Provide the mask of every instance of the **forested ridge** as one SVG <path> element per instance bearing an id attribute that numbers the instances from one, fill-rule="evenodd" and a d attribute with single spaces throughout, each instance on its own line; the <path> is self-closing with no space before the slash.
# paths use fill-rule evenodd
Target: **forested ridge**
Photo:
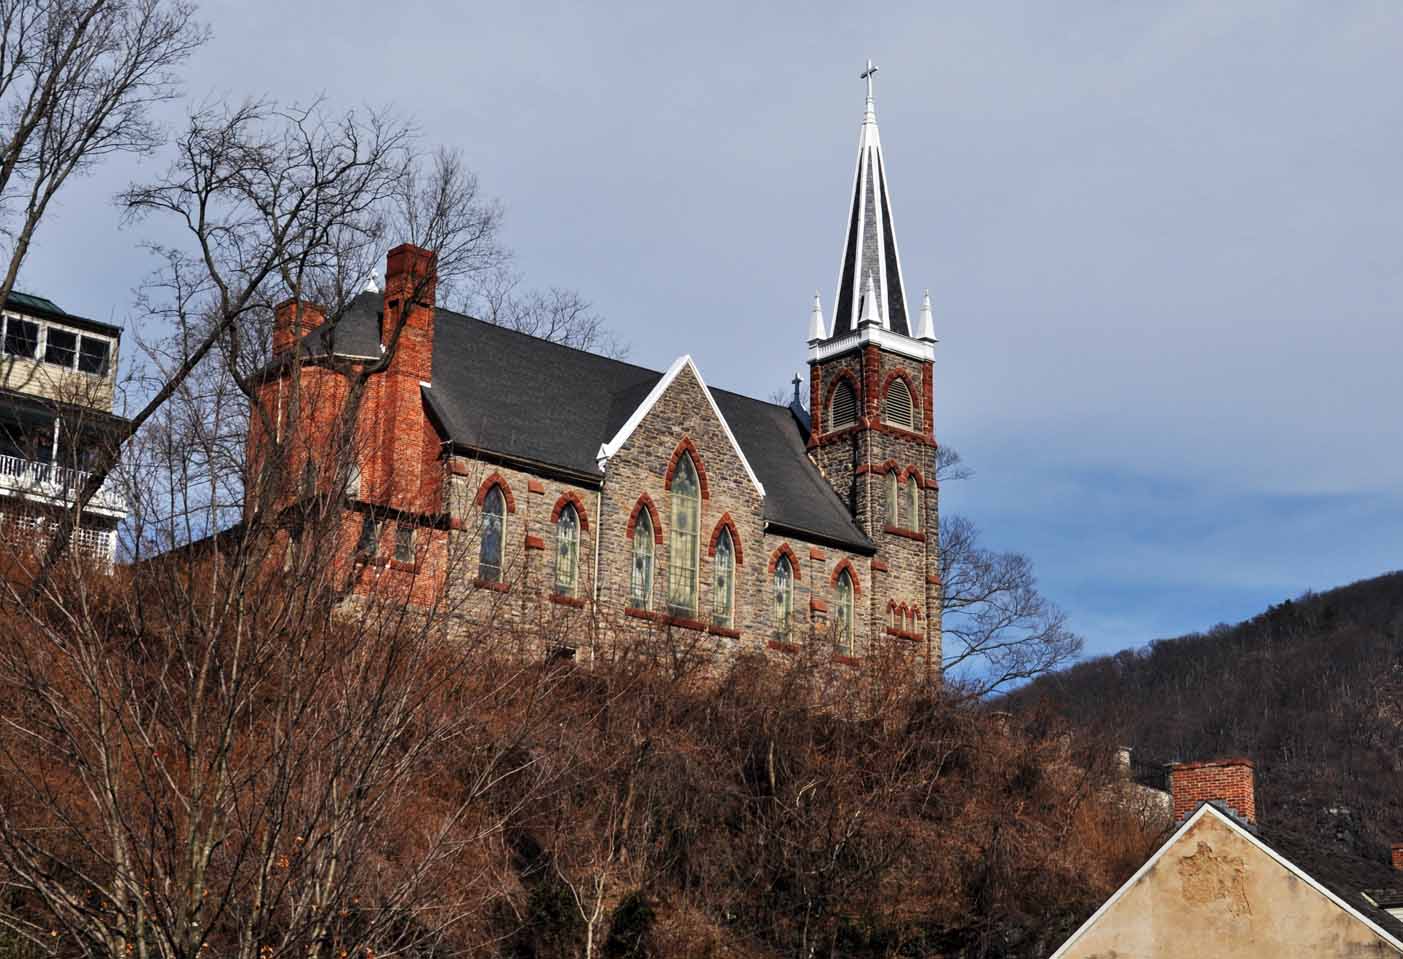
<path id="1" fill-rule="evenodd" d="M 1049 708 L 1085 731 L 1094 731 L 1133 747 L 1139 760 L 1158 762 L 1244 755 L 1256 761 L 1258 818 L 1334 841 L 1370 859 L 1387 860 L 1389 843 L 1403 841 L 1403 572 L 1394 572 L 1320 593 L 1309 593 L 1273 606 L 1252 619 L 1092 659 L 1035 680 L 1006 699 L 1012 709 Z"/>

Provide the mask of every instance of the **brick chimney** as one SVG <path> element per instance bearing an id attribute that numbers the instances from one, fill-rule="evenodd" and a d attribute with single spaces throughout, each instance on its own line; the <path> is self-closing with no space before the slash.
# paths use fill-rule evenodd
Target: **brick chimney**
<path id="1" fill-rule="evenodd" d="M 272 349 L 275 356 L 291 351 L 297 342 L 325 321 L 324 311 L 313 304 L 295 299 L 287 299 L 275 307 L 275 321 L 272 338 Z"/>
<path id="2" fill-rule="evenodd" d="M 382 338 L 387 346 L 407 302 L 408 307 L 404 325 L 390 369 L 429 383 L 432 379 L 432 350 L 436 289 L 436 253 L 408 244 L 402 244 L 389 251 L 387 257 Z"/>
<path id="3" fill-rule="evenodd" d="M 1196 810 L 1203 801 L 1211 801 L 1221 804 L 1250 825 L 1256 825 L 1254 782 L 1254 762 L 1243 757 L 1199 762 L 1179 763 L 1171 766 L 1171 782 L 1174 822 L 1181 822 Z"/>
<path id="4" fill-rule="evenodd" d="M 1391 847 L 1391 861 L 1393 869 L 1399 872 L 1403 872 L 1403 843 L 1393 843 Z"/>
<path id="5" fill-rule="evenodd" d="M 382 327 L 382 345 L 388 346 L 402 317 L 404 323 L 392 358 L 368 404 L 379 450 L 373 472 L 377 477 L 375 499 L 396 508 L 427 513 L 439 508 L 436 471 L 432 467 L 438 453 L 436 437 L 424 413 L 420 384 L 433 382 L 433 347 L 436 286 L 436 253 L 405 243 L 389 251 L 387 256 Z"/>

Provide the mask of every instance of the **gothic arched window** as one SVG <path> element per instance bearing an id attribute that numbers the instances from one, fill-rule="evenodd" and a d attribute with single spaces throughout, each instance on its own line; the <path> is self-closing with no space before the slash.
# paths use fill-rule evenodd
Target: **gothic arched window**
<path id="1" fill-rule="evenodd" d="M 723 529 L 717 539 L 713 561 L 712 614 L 712 624 L 723 627 L 731 627 L 734 619 L 734 577 L 735 561 L 734 548 L 729 530 Z"/>
<path id="2" fill-rule="evenodd" d="M 648 509 L 640 509 L 634 529 L 630 586 L 630 604 L 634 609 L 650 609 L 654 570 L 654 541 L 655 533 Z"/>
<path id="3" fill-rule="evenodd" d="M 850 426 L 857 422 L 857 398 L 852 386 L 847 380 L 843 379 L 839 381 L 832 393 L 829 405 L 828 430 L 835 430 Z"/>
<path id="4" fill-rule="evenodd" d="M 697 473 L 690 454 L 685 454 L 678 460 L 671 484 L 671 523 L 668 558 L 668 604 L 672 611 L 679 614 L 694 616 L 697 611 L 700 509 L 700 489 Z"/>
<path id="5" fill-rule="evenodd" d="M 500 487 L 493 485 L 484 496 L 479 534 L 479 556 L 478 579 L 489 582 L 500 582 L 502 578 L 504 541 L 505 501 Z"/>
<path id="6" fill-rule="evenodd" d="M 793 573 L 788 556 L 781 555 L 775 563 L 773 582 L 774 622 L 776 633 L 783 638 L 789 635 L 793 626 Z"/>
<path id="7" fill-rule="evenodd" d="M 913 474 L 907 477 L 905 484 L 905 501 L 903 508 L 907 529 L 920 530 L 924 528 L 924 524 L 921 509 L 921 498 L 919 478 Z"/>
<path id="8" fill-rule="evenodd" d="M 904 379 L 898 377 L 892 381 L 885 395 L 883 405 L 883 421 L 908 429 L 915 429 L 912 394 Z"/>
<path id="9" fill-rule="evenodd" d="M 836 642 L 842 649 L 851 651 L 853 645 L 853 605 L 854 591 L 852 578 L 848 570 L 844 569 L 838 576 L 834 625 Z"/>
<path id="10" fill-rule="evenodd" d="M 898 527 L 900 523 L 900 512 L 901 484 L 897 472 L 893 469 L 887 473 L 886 484 L 885 523 L 893 527 Z"/>
<path id="11" fill-rule="evenodd" d="M 580 524 L 578 515 L 573 505 L 567 505 L 561 509 L 556 526 L 555 593 L 564 596 L 576 596 L 578 585 L 579 531 Z"/>

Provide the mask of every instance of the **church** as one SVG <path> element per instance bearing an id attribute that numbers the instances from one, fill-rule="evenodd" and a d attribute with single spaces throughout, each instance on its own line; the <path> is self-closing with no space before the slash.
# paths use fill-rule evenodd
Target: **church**
<path id="1" fill-rule="evenodd" d="M 684 354 L 661 372 L 505 329 L 435 305 L 434 253 L 407 244 L 389 251 L 383 291 L 370 286 L 330 320 L 311 303 L 288 301 L 277 308 L 272 363 L 259 386 L 259 404 L 280 424 L 293 376 L 304 403 L 296 415 L 309 438 L 343 398 L 351 371 L 381 362 L 355 413 L 353 466 L 344 484 L 346 562 L 363 584 L 397 583 L 411 603 L 444 603 L 467 620 L 520 627 L 548 621 L 559 636 L 600 636 L 623 642 L 643 631 L 685 636 L 719 655 L 812 656 L 851 670 L 884 653 L 900 653 L 928 681 L 940 677 L 941 591 L 933 393 L 934 329 L 928 295 L 914 316 L 908 304 L 873 96 L 871 63 L 831 323 L 816 295 L 807 324 L 808 400 L 781 405 L 710 387 L 692 359 Z M 251 459 L 261 443 L 257 415 L 249 435 Z M 297 549 L 298 530 L 288 527 L 286 549 Z"/>

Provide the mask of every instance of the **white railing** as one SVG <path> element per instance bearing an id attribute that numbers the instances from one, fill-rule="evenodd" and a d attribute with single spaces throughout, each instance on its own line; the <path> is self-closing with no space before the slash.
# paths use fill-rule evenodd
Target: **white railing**
<path id="1" fill-rule="evenodd" d="M 18 495 L 28 499 L 58 505 L 70 504 L 90 475 L 86 471 L 0 454 L 0 494 Z M 89 508 L 108 513 L 126 514 L 127 507 L 124 498 L 113 488 L 109 478 L 89 503 Z"/>

